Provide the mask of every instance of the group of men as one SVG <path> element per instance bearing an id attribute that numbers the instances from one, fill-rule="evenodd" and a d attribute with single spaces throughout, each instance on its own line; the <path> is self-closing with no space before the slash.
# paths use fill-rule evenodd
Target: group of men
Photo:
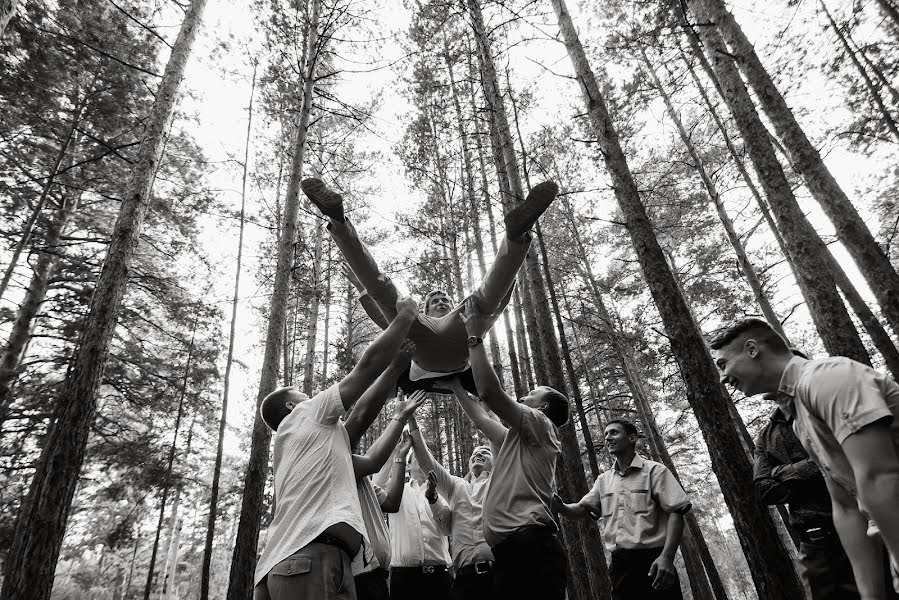
<path id="1" fill-rule="evenodd" d="M 664 465 L 637 455 L 638 429 L 622 418 L 605 423 L 604 440 L 613 464 L 578 502 L 567 503 L 555 493 L 556 465 L 562 451 L 559 429 L 568 421 L 568 399 L 552 387 L 538 386 L 518 401 L 506 393 L 486 354 L 483 339 L 505 306 L 530 243 L 529 230 L 557 195 L 555 183 L 541 183 L 505 217 L 506 235 L 495 260 L 478 289 L 456 307 L 444 292 L 430 292 L 421 305 L 401 296 L 392 282 L 380 271 L 344 214 L 342 198 L 316 179 L 303 181 L 304 193 L 329 220 L 329 232 L 344 255 L 365 310 L 383 329 L 343 380 L 310 398 L 291 387 L 278 389 L 263 400 L 260 414 L 274 433 L 274 515 L 255 575 L 256 600 L 315 599 L 565 599 L 569 573 L 559 529 L 560 519 L 602 519 L 604 545 L 611 555 L 612 598 L 674 600 L 682 598 L 674 560 L 691 503 L 679 481 Z M 760 437 L 755 477 L 763 498 L 771 503 L 788 502 L 802 541 L 803 572 L 815 599 L 885 598 L 889 587 L 887 549 L 899 557 L 899 462 L 896 458 L 899 423 L 899 386 L 871 369 L 847 359 L 809 360 L 796 356 L 763 320 L 751 319 L 738 322 L 711 342 L 722 381 L 748 394 L 769 393 L 780 410 Z M 451 393 L 488 444 L 473 449 L 466 477 L 456 477 L 435 459 L 415 420 L 414 412 L 433 389 Z M 410 395 L 396 399 L 393 418 L 363 455 L 356 453 L 358 443 L 400 385 Z M 833 545 L 832 533 L 838 535 L 858 586 L 822 566 Z M 830 513 L 820 501 L 821 480 L 816 483 L 818 505 L 810 505 L 806 475 L 818 475 L 815 464 L 823 468 L 825 488 L 833 499 Z"/>

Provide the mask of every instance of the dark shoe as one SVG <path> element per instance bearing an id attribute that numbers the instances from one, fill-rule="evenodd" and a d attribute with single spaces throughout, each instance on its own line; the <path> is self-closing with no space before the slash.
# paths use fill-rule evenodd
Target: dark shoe
<path id="1" fill-rule="evenodd" d="M 517 205 L 504 216 L 507 237 L 512 240 L 519 239 L 528 232 L 553 201 L 558 193 L 558 185 L 550 181 L 537 184 L 531 189 L 526 199 Z"/>
<path id="2" fill-rule="evenodd" d="M 325 216 L 340 222 L 344 221 L 343 200 L 342 196 L 330 190 L 320 179 L 314 178 L 308 178 L 301 181 L 301 186 L 304 193 L 309 199 L 321 212 Z"/>

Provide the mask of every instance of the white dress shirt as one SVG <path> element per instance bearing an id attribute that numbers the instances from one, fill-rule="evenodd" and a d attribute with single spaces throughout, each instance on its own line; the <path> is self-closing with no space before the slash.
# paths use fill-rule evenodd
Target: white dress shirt
<path id="1" fill-rule="evenodd" d="M 432 510 L 432 506 L 424 496 L 425 487 L 413 481 L 405 484 L 402 499 L 397 513 L 388 515 L 391 552 L 391 567 L 414 567 L 428 565 L 450 565 L 447 536 L 450 529 L 449 510 L 445 503 L 439 497 L 436 503 L 443 503 L 440 507 Z"/>

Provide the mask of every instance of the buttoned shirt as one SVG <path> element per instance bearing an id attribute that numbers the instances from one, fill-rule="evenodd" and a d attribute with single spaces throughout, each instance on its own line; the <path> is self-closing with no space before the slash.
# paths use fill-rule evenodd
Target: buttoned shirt
<path id="1" fill-rule="evenodd" d="M 844 440 L 866 426 L 883 419 L 888 419 L 894 445 L 899 452 L 899 400 L 899 385 L 887 376 L 863 364 L 844 357 L 834 357 L 812 360 L 794 356 L 787 365 L 781 377 L 777 401 L 784 414 L 794 419 L 793 429 L 803 446 L 825 475 L 852 495 L 857 496 L 854 473 L 841 445 Z"/>
<path id="2" fill-rule="evenodd" d="M 443 506 L 431 505 L 425 497 L 425 488 L 414 481 L 405 484 L 398 512 L 388 515 L 391 550 L 391 567 L 411 567 L 429 565 L 450 565 L 450 559 L 447 538 L 451 528 L 449 509 L 441 499 L 436 500 Z"/>
<path id="3" fill-rule="evenodd" d="M 688 496 L 672 473 L 663 465 L 636 455 L 622 474 L 616 461 L 613 468 L 601 474 L 583 500 L 602 516 L 604 545 L 609 552 L 618 549 L 660 549 L 665 545 L 669 513 L 685 513 L 691 506 Z"/>
<path id="4" fill-rule="evenodd" d="M 440 494 L 446 498 L 452 513 L 451 544 L 453 563 L 456 568 L 481 562 L 493 560 L 493 555 L 485 539 L 483 529 L 483 506 L 491 479 L 491 471 L 483 472 L 476 478 L 469 474 L 464 478 L 454 476 L 435 461 L 435 473 L 437 477 L 437 488 Z"/>
<path id="5" fill-rule="evenodd" d="M 483 509 L 483 524 L 485 539 L 491 547 L 495 547 L 517 531 L 530 526 L 545 526 L 557 529 L 551 506 L 554 489 L 554 478 L 557 459 L 562 452 L 556 427 L 542 411 L 521 405 L 520 421 L 511 426 L 496 457 Z"/>
<path id="6" fill-rule="evenodd" d="M 381 505 L 387 498 L 387 494 L 385 490 L 372 482 L 370 477 L 365 477 L 357 480 L 357 489 L 363 518 L 369 543 L 363 545 L 352 562 L 352 572 L 354 576 L 366 573 L 378 568 L 386 568 L 390 567 L 391 552 L 389 536 Z"/>
<path id="7" fill-rule="evenodd" d="M 298 403 L 280 424 L 273 438 L 273 458 L 275 513 L 268 531 L 268 540 L 257 564 L 253 585 L 259 583 L 274 566 L 307 545 L 329 527 L 341 523 L 347 524 L 364 537 L 366 533 L 357 492 L 348 434 L 340 418 L 346 413 L 336 384 L 312 398 Z"/>
<path id="8" fill-rule="evenodd" d="M 756 443 L 753 480 L 766 505 L 788 503 L 791 527 L 798 531 L 804 531 L 812 526 L 833 528 L 830 496 L 821 472 L 804 449 L 792 429 L 792 423 L 777 406 L 770 414 L 768 422 L 758 436 Z"/>

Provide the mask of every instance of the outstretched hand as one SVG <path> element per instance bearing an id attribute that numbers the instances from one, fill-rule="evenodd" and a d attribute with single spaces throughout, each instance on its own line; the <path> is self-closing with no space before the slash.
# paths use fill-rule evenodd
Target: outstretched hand
<path id="1" fill-rule="evenodd" d="M 413 355 L 416 349 L 415 343 L 410 340 L 405 340 L 401 346 L 398 355 L 394 358 L 393 363 L 394 365 L 404 371 L 409 368 Z"/>
<path id="2" fill-rule="evenodd" d="M 408 454 L 412 447 L 412 439 L 410 433 L 407 431 L 403 431 L 401 440 L 399 444 L 398 451 L 398 456 L 405 458 Z"/>
<path id="3" fill-rule="evenodd" d="M 404 423 L 408 421 L 409 417 L 426 401 L 427 393 L 423 390 L 417 390 L 404 400 L 398 398 L 395 409 L 396 418 L 400 419 Z"/>
<path id="4" fill-rule="evenodd" d="M 424 494 L 426 499 L 431 503 L 436 502 L 437 498 L 437 493 L 436 489 L 437 483 L 437 478 L 436 474 L 434 470 L 429 470 L 427 478 L 427 486 Z"/>
<path id="5" fill-rule="evenodd" d="M 411 297 L 406 296 L 397 300 L 396 305 L 397 317 L 405 318 L 411 321 L 418 317 L 419 312 L 418 305 Z"/>
<path id="6" fill-rule="evenodd" d="M 473 298 L 469 297 L 464 302 L 464 309 L 459 316 L 469 336 L 482 337 L 489 330 L 491 323 L 490 314 L 485 315 L 479 311 Z"/>

